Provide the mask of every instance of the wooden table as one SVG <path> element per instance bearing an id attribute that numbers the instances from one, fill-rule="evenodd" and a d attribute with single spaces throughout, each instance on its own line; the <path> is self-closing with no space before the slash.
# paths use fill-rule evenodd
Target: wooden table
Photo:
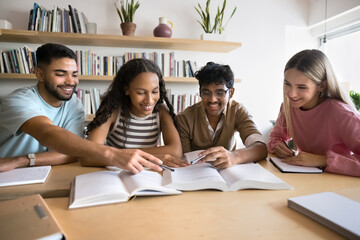
<path id="1" fill-rule="evenodd" d="M 207 239 L 304 239 L 344 239 L 340 234 L 287 207 L 287 198 L 292 197 L 328 191 L 337 192 L 353 199 L 360 201 L 360 178 L 351 177 L 328 173 L 318 174 L 305 174 L 281 173 L 269 162 L 265 160 L 259 163 L 287 183 L 293 186 L 294 190 L 242 190 L 235 192 L 203 191 L 185 192 L 180 195 L 152 197 L 139 197 L 130 202 L 78 209 L 68 210 L 68 198 L 49 198 L 45 200 L 70 240 L 75 239 L 154 239 L 158 240 L 165 239 Z"/>
<path id="2" fill-rule="evenodd" d="M 52 167 L 48 177 L 44 183 L 23 185 L 4 187 L 0 187 L 0 201 L 6 200 L 18 197 L 35 194 L 37 193 L 41 195 L 45 198 L 58 197 L 68 197 L 70 190 L 70 184 L 73 179 L 78 175 L 96 171 L 106 170 L 105 168 L 93 167 L 82 167 L 79 162 L 75 162 L 75 163 L 53 166 Z"/>

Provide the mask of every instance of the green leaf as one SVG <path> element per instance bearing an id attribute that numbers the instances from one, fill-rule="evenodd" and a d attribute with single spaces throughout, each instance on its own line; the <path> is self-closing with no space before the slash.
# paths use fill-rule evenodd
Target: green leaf
<path id="1" fill-rule="evenodd" d="M 217 10 L 216 14 L 214 18 L 214 26 L 211 26 L 210 5 L 211 0 L 207 0 L 206 3 L 205 8 L 205 12 L 203 9 L 200 4 L 201 3 L 197 3 L 198 7 L 194 6 L 195 9 L 201 18 L 201 22 L 197 20 L 206 33 L 217 33 L 217 31 L 220 35 L 225 29 L 225 27 L 233 16 L 236 11 L 236 7 L 234 8 L 231 15 L 225 25 L 223 25 L 224 15 L 225 15 L 225 11 L 227 4 L 227 0 L 224 0 L 221 8 L 220 10 L 220 6 L 217 6 Z"/>
<path id="2" fill-rule="evenodd" d="M 120 10 L 116 5 L 116 3 L 114 3 L 115 6 L 118 14 L 122 23 L 125 22 L 133 22 L 134 16 L 137 9 L 139 8 L 140 4 L 141 3 L 137 2 L 135 4 L 135 0 L 131 0 L 130 2 L 127 0 L 124 3 L 124 0 L 121 0 L 120 5 L 121 3 Z"/>

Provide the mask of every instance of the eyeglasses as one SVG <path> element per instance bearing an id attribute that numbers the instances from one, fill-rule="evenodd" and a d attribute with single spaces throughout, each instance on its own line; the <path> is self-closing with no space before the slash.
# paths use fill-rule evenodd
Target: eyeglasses
<path id="1" fill-rule="evenodd" d="M 213 96 L 213 93 L 216 98 L 225 98 L 225 97 L 227 93 L 230 89 L 226 89 L 228 90 L 217 90 L 214 92 L 213 92 L 206 90 L 200 90 L 200 96 L 203 98 L 211 98 L 212 94 Z"/>

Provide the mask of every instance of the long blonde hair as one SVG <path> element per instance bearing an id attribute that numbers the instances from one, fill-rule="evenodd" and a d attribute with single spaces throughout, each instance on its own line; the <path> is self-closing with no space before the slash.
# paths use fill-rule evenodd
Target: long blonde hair
<path id="1" fill-rule="evenodd" d="M 284 74 L 288 69 L 294 68 L 301 72 L 314 82 L 315 84 L 320 85 L 325 81 L 326 85 L 325 89 L 319 94 L 319 98 L 333 98 L 338 100 L 351 106 L 352 109 L 355 109 L 354 105 L 347 95 L 344 94 L 340 87 L 329 60 L 325 54 L 321 51 L 314 49 L 310 50 L 304 50 L 294 55 L 287 63 L 284 70 Z M 288 137 L 291 138 L 293 137 L 293 129 L 291 121 L 291 116 L 289 99 L 283 90 L 283 110 L 286 122 Z"/>

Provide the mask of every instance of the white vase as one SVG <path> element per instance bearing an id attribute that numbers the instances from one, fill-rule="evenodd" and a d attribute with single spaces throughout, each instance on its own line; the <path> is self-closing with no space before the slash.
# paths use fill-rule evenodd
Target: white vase
<path id="1" fill-rule="evenodd" d="M 226 41 L 226 34 L 222 34 L 206 33 L 202 33 L 201 36 L 201 40 L 205 40 L 218 41 Z"/>

